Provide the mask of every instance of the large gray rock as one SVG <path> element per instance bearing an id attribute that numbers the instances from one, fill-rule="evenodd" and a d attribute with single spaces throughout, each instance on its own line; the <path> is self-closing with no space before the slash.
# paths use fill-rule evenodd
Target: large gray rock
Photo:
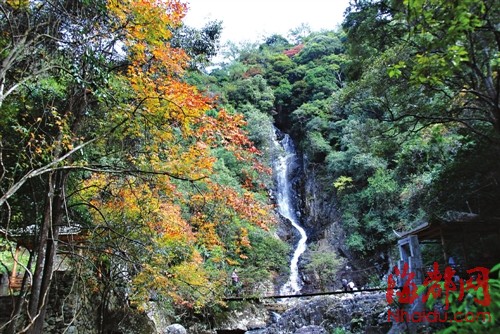
<path id="1" fill-rule="evenodd" d="M 295 331 L 294 334 L 328 334 L 328 333 L 324 328 L 320 326 L 316 326 L 312 325 L 313 326 L 305 326 Z"/>
<path id="2" fill-rule="evenodd" d="M 250 304 L 245 304 L 238 308 L 227 312 L 225 319 L 220 319 L 216 325 L 217 331 L 230 330 L 236 330 L 249 331 L 255 329 L 263 328 L 267 325 L 270 320 L 269 312 L 264 308 L 256 305 Z"/>
<path id="3" fill-rule="evenodd" d="M 168 326 L 163 330 L 163 334 L 187 334 L 187 332 L 185 328 L 182 325 L 178 324 L 173 324 Z"/>

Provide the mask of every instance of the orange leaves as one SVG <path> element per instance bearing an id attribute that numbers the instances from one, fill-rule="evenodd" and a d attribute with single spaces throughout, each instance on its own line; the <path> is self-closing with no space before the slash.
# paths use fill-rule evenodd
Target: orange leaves
<path id="1" fill-rule="evenodd" d="M 150 263 L 144 265 L 143 269 L 133 280 L 134 289 L 130 298 L 137 303 L 139 307 L 144 308 L 152 292 L 160 295 L 164 298 L 170 299 L 174 304 L 189 308 L 197 309 L 212 301 L 213 297 L 212 293 L 216 287 L 225 283 L 220 279 L 213 279 L 203 267 L 196 257 L 192 260 L 184 262 L 178 265 L 168 266 L 168 270 L 158 270 L 166 267 L 162 257 L 153 258 Z"/>
<path id="2" fill-rule="evenodd" d="M 223 244 L 219 237 L 219 236 L 216 230 L 217 224 L 212 222 L 208 221 L 206 216 L 199 214 L 192 217 L 191 222 L 195 228 L 197 232 L 196 231 L 197 243 L 204 245 L 207 249 L 211 250 L 213 247 L 222 245 Z"/>
<path id="3" fill-rule="evenodd" d="M 243 227 L 241 227 L 239 233 L 236 243 L 237 249 L 236 247 L 236 252 L 242 260 L 243 259 L 247 259 L 248 257 L 244 254 L 244 250 L 247 249 L 251 248 L 250 239 L 249 241 L 248 233 L 248 229 Z"/>
<path id="4" fill-rule="evenodd" d="M 168 77 L 174 77 L 180 75 L 187 64 L 188 57 L 183 50 L 171 47 L 168 41 L 172 35 L 172 30 L 181 25 L 186 11 L 186 5 L 176 0 L 158 1 L 144 0 L 140 1 L 126 0 L 112 0 L 108 2 L 108 9 L 115 15 L 119 29 L 124 35 L 124 41 L 127 45 L 131 63 L 128 76 L 157 79 L 153 81 L 163 82 L 161 76 Z"/>
<path id="5" fill-rule="evenodd" d="M 200 233 L 209 226 L 212 227 L 208 229 L 212 232 L 217 225 L 223 224 L 236 218 L 243 219 L 260 228 L 267 230 L 269 225 L 275 221 L 272 212 L 272 207 L 263 205 L 255 199 L 253 194 L 246 191 L 241 195 L 235 190 L 230 187 L 208 182 L 209 191 L 202 195 L 198 194 L 191 197 L 190 203 L 198 212 L 196 226 L 200 226 Z"/>
<path id="6" fill-rule="evenodd" d="M 244 120 L 243 115 L 239 114 L 233 115 L 228 114 L 225 110 L 219 110 L 216 118 L 207 117 L 206 121 L 201 132 L 209 136 L 214 141 L 218 141 L 220 145 L 232 151 L 236 151 L 236 148 L 240 149 L 253 146 L 251 142 L 241 128 L 246 124 Z"/>
<path id="7" fill-rule="evenodd" d="M 113 221 L 117 228 L 121 226 L 132 227 L 137 238 L 144 238 L 155 245 L 160 247 L 175 243 L 186 245 L 194 244 L 194 237 L 190 226 L 182 217 L 180 207 L 167 197 L 165 192 L 169 188 L 159 187 L 140 178 L 132 177 L 107 177 L 103 174 L 95 175 L 85 182 L 86 193 L 82 192 L 82 196 L 92 196 L 88 199 L 97 210 L 94 217 L 95 223 L 107 223 L 101 219 L 105 217 L 107 221 Z"/>
<path id="8" fill-rule="evenodd" d="M 129 0 L 112 0 L 108 2 L 108 7 L 116 16 L 119 20 L 120 24 L 125 27 L 128 34 L 127 40 L 132 41 L 144 41 L 152 45 L 159 45 L 163 41 L 171 37 L 171 28 L 179 26 L 187 8 L 186 5 L 176 0 L 158 1 L 144 0 L 139 1 Z"/>
<path id="9" fill-rule="evenodd" d="M 186 178 L 197 179 L 208 176 L 211 172 L 214 161 L 211 150 L 215 147 L 224 147 L 234 153 L 238 160 L 252 160 L 258 151 L 249 140 L 242 128 L 245 124 L 242 115 L 231 115 L 223 110 L 219 111 L 217 117 L 210 117 L 206 114 L 212 107 L 212 101 L 203 95 L 194 87 L 182 81 L 188 58 L 185 51 L 171 47 L 168 42 L 172 28 L 180 24 L 186 9 L 185 5 L 177 1 L 121 1 L 113 0 L 109 2 L 110 11 L 115 14 L 125 36 L 128 46 L 128 56 L 130 63 L 126 74 L 121 79 L 128 84 L 135 99 L 128 108 L 123 108 L 130 119 L 127 135 L 134 137 L 151 139 L 141 160 L 144 165 L 149 165 L 156 170 L 169 170 L 174 174 Z M 256 163 L 255 168 L 264 169 Z"/>
<path id="10" fill-rule="evenodd" d="M 175 303 L 190 307 L 199 307 L 211 299 L 209 292 L 217 282 L 211 282 L 205 269 L 202 257 L 195 249 L 196 240 L 190 224 L 182 216 L 181 208 L 173 199 L 166 196 L 161 187 L 152 182 L 155 178 L 151 178 L 150 182 L 144 177 L 106 177 L 102 175 L 95 175 L 85 183 L 87 192 L 81 192 L 82 197 L 92 197 L 91 202 L 94 207 L 94 220 L 96 224 L 96 235 L 102 235 L 101 230 L 110 228 L 111 232 L 104 244 L 115 243 L 118 238 L 125 238 L 129 240 L 127 248 L 119 248 L 119 252 L 125 252 L 129 258 L 134 253 L 144 261 L 140 265 L 141 269 L 133 279 L 133 292 L 131 299 L 141 307 L 148 301 L 152 290 Z"/>
<path id="11" fill-rule="evenodd" d="M 142 151 L 144 155 L 131 157 L 136 161 L 154 171 L 167 171 L 173 175 L 189 179 L 197 179 L 208 176 L 211 171 L 214 160 L 211 156 L 210 148 L 211 144 L 198 136 L 200 126 L 205 120 L 204 115 L 210 107 L 209 99 L 200 94 L 196 88 L 181 81 L 188 58 L 183 50 L 172 48 L 168 41 L 171 34 L 171 29 L 179 24 L 185 10 L 185 5 L 177 1 L 132 1 L 122 2 L 112 1 L 109 5 L 123 26 L 129 45 L 129 53 L 130 65 L 122 80 L 128 83 L 135 100 L 124 111 L 129 113 L 130 123 L 127 130 L 127 136 L 139 138 L 147 144 Z"/>
<path id="12" fill-rule="evenodd" d="M 273 221 L 272 208 L 261 204 L 250 191 L 213 183 L 210 178 L 215 172 L 216 154 L 223 149 L 232 153 L 240 161 L 253 162 L 257 173 L 268 171 L 254 159 L 259 153 L 243 130 L 245 123 L 242 115 L 213 110 L 213 101 L 203 95 L 194 87 L 182 81 L 188 61 L 185 51 L 171 47 L 168 40 L 185 13 L 185 6 L 178 1 L 130 0 L 109 0 L 108 6 L 115 19 L 117 30 L 126 45 L 128 69 L 116 77 L 115 81 L 119 83 L 117 102 L 108 113 L 113 123 L 122 125 L 109 141 L 117 146 L 116 151 L 124 150 L 117 163 L 128 172 L 114 175 L 95 175 L 85 182 L 88 190 L 82 193 L 92 204 L 97 229 L 110 229 L 108 238 L 114 243 L 116 235 L 126 240 L 116 248 L 121 252 L 135 252 L 141 256 L 140 268 L 134 280 L 138 300 L 148 300 L 150 291 L 155 291 L 180 304 L 196 307 L 208 302 L 214 287 L 224 283 L 222 272 L 216 270 L 231 258 L 241 261 L 250 248 L 249 229 L 255 226 L 265 229 Z M 252 188 L 252 172 L 245 173 L 247 190 Z"/>
<path id="13" fill-rule="evenodd" d="M 248 138 L 247 133 L 242 129 L 246 124 L 243 114 L 230 114 L 223 109 L 218 111 L 217 116 L 213 117 L 205 116 L 205 121 L 198 132 L 198 136 L 204 138 L 213 145 L 218 145 L 233 153 L 236 158 L 240 161 L 245 161 L 252 162 L 252 169 L 259 173 L 271 174 L 271 169 L 265 166 L 256 159 L 261 153 Z M 248 174 L 250 184 L 251 183 L 250 174 Z"/>
<path id="14" fill-rule="evenodd" d="M 194 241 L 194 237 L 190 225 L 183 219 L 182 219 L 180 207 L 170 202 L 164 202 L 159 204 L 159 207 L 155 219 L 150 219 L 148 222 L 149 228 L 157 233 L 155 237 L 159 241 L 164 240 L 167 244 L 175 240 L 184 244 L 192 244 Z"/>
<path id="15" fill-rule="evenodd" d="M 203 249 L 207 250 L 209 254 L 208 258 L 212 265 L 220 266 L 224 263 L 230 265 L 242 265 L 247 258 L 252 248 L 249 235 L 251 230 L 260 229 L 268 230 L 269 226 L 275 222 L 272 206 L 263 204 L 255 198 L 253 193 L 242 189 L 240 193 L 232 188 L 205 180 L 203 190 L 204 191 L 189 197 L 189 205 L 194 214 L 190 221 L 193 227 L 197 241 L 197 245 Z"/>
<path id="16" fill-rule="evenodd" d="M 125 40 L 128 46 L 128 56 L 130 63 L 124 81 L 128 82 L 135 96 L 136 101 L 140 101 L 140 108 L 131 107 L 128 109 L 143 112 L 145 117 L 152 117 L 151 121 L 161 125 L 161 130 L 169 131 L 168 125 L 172 124 L 182 127 L 187 131 L 192 118 L 200 117 L 207 110 L 206 99 L 196 92 L 195 88 L 180 81 L 187 64 L 188 58 L 183 50 L 171 47 L 168 41 L 172 34 L 171 29 L 180 25 L 186 9 L 185 5 L 176 0 L 164 1 L 114 1 L 109 2 L 109 8 L 116 16 L 125 35 Z"/>

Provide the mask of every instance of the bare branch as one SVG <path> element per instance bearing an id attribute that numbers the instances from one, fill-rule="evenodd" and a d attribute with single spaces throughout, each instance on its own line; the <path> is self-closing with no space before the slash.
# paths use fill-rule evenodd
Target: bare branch
<path id="1" fill-rule="evenodd" d="M 54 160 L 50 163 L 40 168 L 31 171 L 26 174 L 18 181 L 11 187 L 6 191 L 0 199 L 0 206 L 2 206 L 5 202 L 8 199 L 27 181 L 32 178 L 60 168 L 53 168 L 57 165 L 65 160 L 69 157 L 74 153 L 78 151 L 92 143 L 96 141 L 99 138 L 95 138 L 88 141 L 80 145 L 79 145 L 60 157 Z"/>

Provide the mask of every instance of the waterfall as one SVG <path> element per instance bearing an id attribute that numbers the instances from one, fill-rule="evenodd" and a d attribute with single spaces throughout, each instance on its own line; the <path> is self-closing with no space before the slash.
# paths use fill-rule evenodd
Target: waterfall
<path id="1" fill-rule="evenodd" d="M 294 145 L 289 136 L 286 133 L 283 138 L 279 143 L 283 149 L 280 154 L 275 160 L 274 166 L 276 178 L 276 182 L 277 194 L 276 194 L 278 210 L 281 215 L 290 221 L 292 225 L 300 234 L 300 239 L 294 250 L 290 265 L 290 276 L 288 280 L 281 289 L 280 293 L 284 295 L 299 293 L 302 287 L 302 282 L 299 276 L 298 263 L 300 257 L 306 249 L 307 236 L 305 230 L 299 225 L 298 221 L 297 212 L 293 198 L 294 191 L 291 184 L 290 179 L 291 173 L 296 166 L 297 158 Z"/>

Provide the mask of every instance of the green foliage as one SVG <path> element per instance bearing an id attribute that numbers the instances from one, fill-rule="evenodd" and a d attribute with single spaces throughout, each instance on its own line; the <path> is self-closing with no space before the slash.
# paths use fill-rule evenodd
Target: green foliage
<path id="1" fill-rule="evenodd" d="M 14 262 L 14 257 L 15 247 L 14 243 L 6 241 L 5 239 L 1 238 L 0 241 L 0 274 L 9 274 L 12 269 Z"/>
<path id="2" fill-rule="evenodd" d="M 418 42 L 422 51 L 417 55 L 412 74 L 413 79 L 422 83 L 440 84 L 444 82 L 446 76 L 452 75 L 455 70 L 462 70 L 461 65 L 470 60 L 468 47 L 466 46 L 468 34 L 484 29 L 487 23 L 485 19 L 487 1 L 469 0 L 462 0 L 454 3 L 443 4 L 437 1 L 430 1 L 424 6 L 420 1 L 406 1 L 407 9 L 407 19 L 411 25 L 412 38 Z M 487 13 L 495 15 L 492 7 L 493 12 Z"/>
<path id="3" fill-rule="evenodd" d="M 434 309 L 435 305 L 439 304 L 443 305 L 449 301 L 449 313 L 452 319 L 460 319 L 461 314 L 464 318 L 459 321 L 450 321 L 445 329 L 439 331 L 440 334 L 461 333 L 497 333 L 500 314 L 500 264 L 498 264 L 490 270 L 490 277 L 488 281 L 488 292 L 491 299 L 490 304 L 486 306 L 480 305 L 473 300 L 484 300 L 485 292 L 482 287 L 476 290 L 467 290 L 464 296 L 460 296 L 460 291 L 451 291 L 449 296 L 443 295 L 436 299 L 432 293 L 426 304 L 430 311 Z M 439 282 L 440 288 L 445 292 L 444 282 Z M 419 292 L 423 293 L 423 286 L 419 288 Z M 475 321 L 467 321 L 473 319 Z"/>
<path id="4" fill-rule="evenodd" d="M 197 29 L 190 27 L 184 25 L 174 31 L 174 35 L 171 41 L 172 45 L 176 47 L 181 48 L 186 51 L 191 58 L 192 66 L 197 69 L 201 69 L 208 65 L 211 58 L 215 57 L 218 50 L 218 46 L 222 29 L 222 22 L 218 21 L 212 21 L 205 24 L 201 29 Z"/>
<path id="5" fill-rule="evenodd" d="M 340 327 L 335 328 L 332 332 L 331 330 L 331 334 L 350 334 L 352 333 L 348 330 Z"/>
<path id="6" fill-rule="evenodd" d="M 333 184 L 337 191 L 340 192 L 341 192 L 353 186 L 352 185 L 353 180 L 352 178 L 347 176 L 342 175 L 336 179 Z"/>
<path id="7" fill-rule="evenodd" d="M 290 46 L 290 44 L 286 38 L 282 36 L 277 34 L 273 34 L 265 39 L 264 43 L 258 48 L 262 51 L 266 51 L 271 50 L 274 52 L 278 52 L 282 51 Z"/>
<path id="8" fill-rule="evenodd" d="M 336 253 L 332 250 L 325 247 L 318 246 L 314 247 L 310 247 L 308 257 L 308 261 L 305 267 L 306 270 L 314 273 L 319 278 L 319 282 L 321 291 L 323 291 L 329 286 L 336 275 L 342 264 L 341 260 Z"/>
<path id="9" fill-rule="evenodd" d="M 322 32 L 304 35 L 293 45 L 280 36 L 272 36 L 259 47 L 241 49 L 235 61 L 212 74 L 222 85 L 218 92 L 228 109 L 244 113 L 248 122 L 246 129 L 259 148 L 267 148 L 268 123 L 273 117 L 278 127 L 291 135 L 301 151 L 327 184 L 324 188 L 335 192 L 348 247 L 360 256 L 369 257 L 392 246 L 396 240 L 393 231 L 405 231 L 451 210 L 478 213 L 487 220 L 498 215 L 497 205 L 500 195 L 498 179 L 499 125 L 500 113 L 496 104 L 498 69 L 499 49 L 495 39 L 499 12 L 493 1 L 465 0 L 444 3 L 440 1 L 389 1 L 368 0 L 352 2 L 343 24 L 343 31 Z M 228 158 L 228 175 L 238 176 L 237 164 L 232 166 Z M 321 266 L 323 260 L 319 253 L 314 265 Z"/>
<path id="10" fill-rule="evenodd" d="M 266 112 L 269 113 L 273 109 L 275 97 L 271 88 L 267 84 L 264 78 L 260 74 L 249 78 L 244 78 L 226 87 L 226 91 L 228 102 L 232 104 L 237 110 L 248 103 L 254 106 L 262 112 Z"/>
<path id="11" fill-rule="evenodd" d="M 332 55 L 342 53 L 344 50 L 344 46 L 341 41 L 341 34 L 334 32 L 327 32 L 321 33 L 311 34 L 305 41 L 305 46 L 302 51 L 298 54 L 297 59 L 298 64 L 306 64 L 311 62 L 320 63 L 323 57 L 331 56 Z"/>
<path id="12" fill-rule="evenodd" d="M 308 155 L 312 161 L 323 161 L 324 157 L 327 155 L 331 148 L 327 141 L 325 140 L 320 132 L 311 131 L 307 133 L 307 138 L 304 144 L 307 148 Z"/>
<path id="13" fill-rule="evenodd" d="M 366 245 L 366 239 L 360 234 L 356 232 L 350 232 L 346 242 L 347 246 L 351 249 L 364 255 L 367 255 L 367 251 L 371 249 L 371 247 Z M 351 222 L 346 222 L 347 227 L 348 226 L 352 226 L 355 225 Z"/>
<path id="14" fill-rule="evenodd" d="M 374 61 L 387 49 L 391 47 L 400 40 L 406 30 L 403 24 L 396 20 L 391 20 L 392 14 L 391 10 L 392 6 L 390 1 L 359 1 L 348 7 L 342 26 L 347 36 L 345 40 L 345 46 L 347 50 L 348 57 L 346 69 L 346 75 L 349 80 L 357 80 L 367 67 Z"/>
<path id="15" fill-rule="evenodd" d="M 275 100 L 276 98 L 275 103 L 278 105 L 283 105 L 288 104 L 291 102 L 292 96 L 292 91 L 293 87 L 289 81 L 287 80 L 280 80 L 277 85 L 277 86 L 274 90 Z"/>
<path id="16" fill-rule="evenodd" d="M 0 225 L 3 233 L 13 233 L 15 228 L 36 224 L 38 234 L 30 236 L 34 243 L 42 242 L 28 273 L 33 277 L 29 301 L 20 298 L 19 319 L 30 320 L 21 313 L 37 314 L 36 327 L 31 323 L 12 322 L 11 332 L 24 327 L 29 334 L 43 332 L 42 298 L 50 295 L 51 266 L 54 258 L 46 251 L 67 246 L 65 242 L 55 243 L 59 227 L 77 224 L 84 229 L 81 253 L 66 248 L 68 256 L 79 260 L 72 262 L 92 291 L 100 293 L 105 305 L 113 298 L 128 296 L 139 308 L 146 306 L 153 290 L 161 306 L 184 315 L 188 307 L 195 312 L 219 302 L 225 285 L 226 271 L 229 265 L 245 266 L 247 260 L 258 278 L 269 277 L 271 272 L 283 269 L 288 249 L 265 230 L 273 220 L 264 195 L 271 179 L 255 145 L 266 146 L 271 128 L 270 119 L 274 105 L 273 91 L 259 72 L 263 66 L 237 65 L 205 77 L 192 67 L 202 68 L 215 53 L 221 25 L 214 21 L 200 30 L 183 27 L 180 22 L 185 6 L 175 1 L 138 3 L 112 1 L 64 1 L 29 3 L 16 9 L 4 2 L 0 3 L 0 61 L 4 65 L 0 69 L 0 182 L 1 196 Z M 0 257 L 2 271 L 13 268 L 10 253 L 2 243 Z M 220 107 L 229 101 L 235 105 L 226 111 Z M 286 58 L 281 58 L 277 66 L 287 67 Z M 243 127 L 248 129 L 255 143 L 249 141 Z M 247 126 L 239 111 L 248 114 Z M 203 87 L 198 90 L 185 81 Z M 276 255 L 270 262 L 267 253 Z M 228 79 L 239 79 L 236 85 Z"/>
<path id="17" fill-rule="evenodd" d="M 271 282 L 272 278 L 281 273 L 287 272 L 288 268 L 288 255 L 291 247 L 288 244 L 276 237 L 258 230 L 251 230 L 249 234 L 249 239 L 252 246 L 245 255 L 249 258 L 241 262 L 240 278 L 245 287 L 249 291 L 258 291 L 259 288 L 262 289 L 262 283 Z"/>
<path id="18" fill-rule="evenodd" d="M 431 210 L 436 213 L 442 214 L 450 210 L 465 212 L 479 212 L 487 217 L 497 216 L 499 212 L 497 202 L 500 195 L 500 190 L 497 184 L 493 180 L 497 178 L 500 170 L 499 161 L 490 157 L 499 153 L 499 148 L 488 143 L 484 142 L 476 142 L 464 139 L 458 142 L 463 146 L 458 148 L 454 145 L 450 145 L 454 152 L 452 161 L 441 166 L 438 170 L 433 172 L 437 174 L 432 185 L 429 192 L 422 196 L 426 205 L 427 210 Z M 471 156 L 476 157 L 471 160 Z M 452 155 L 448 152 L 448 156 Z"/>

